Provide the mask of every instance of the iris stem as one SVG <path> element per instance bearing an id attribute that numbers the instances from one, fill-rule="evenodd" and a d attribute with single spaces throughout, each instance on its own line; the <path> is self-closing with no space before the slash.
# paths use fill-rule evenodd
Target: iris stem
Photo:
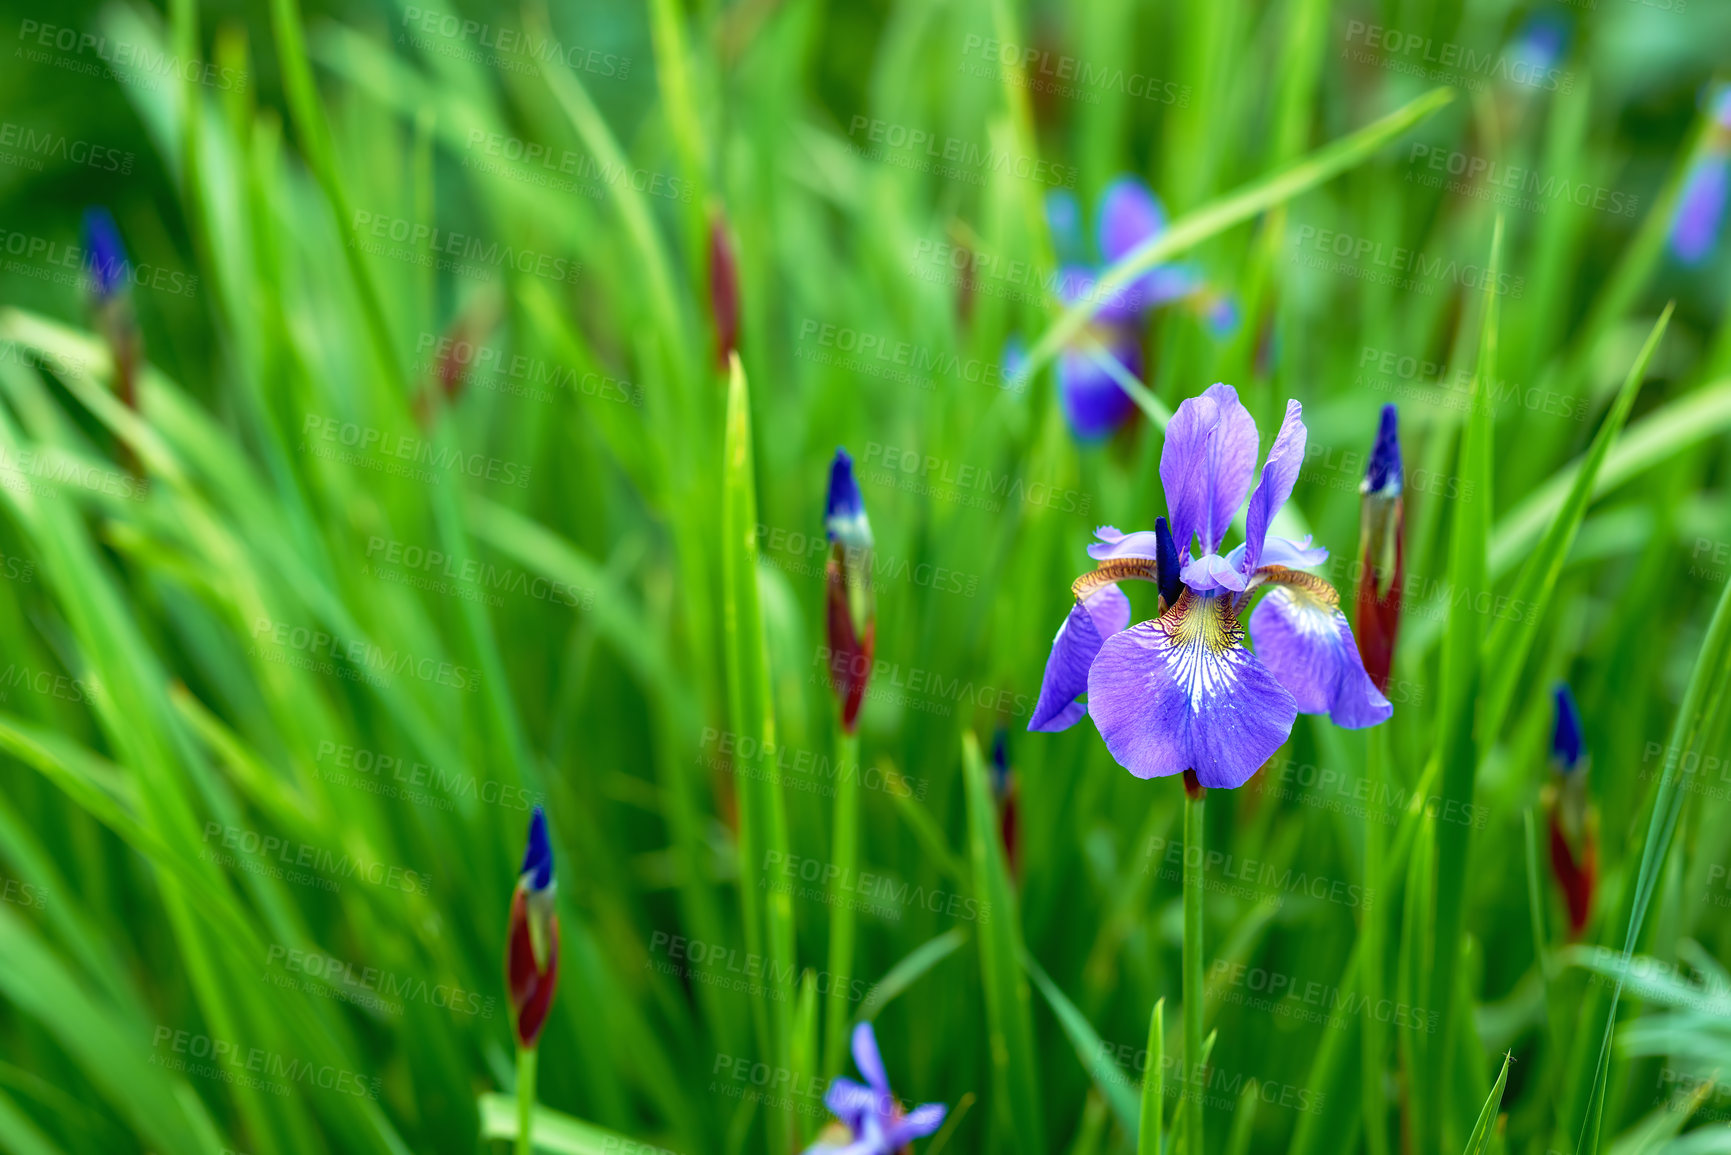
<path id="1" fill-rule="evenodd" d="M 829 947 L 830 994 L 827 999 L 823 1072 L 831 1076 L 839 1073 L 848 1040 L 849 998 L 855 934 L 855 911 L 849 896 L 840 890 L 853 877 L 857 862 L 859 785 L 859 736 L 843 727 L 836 734 L 836 790 L 834 803 L 833 848 L 837 874 L 832 884 Z"/>
<path id="2" fill-rule="evenodd" d="M 1204 1148 L 1202 1089 L 1206 1086 L 1206 1072 L 1202 1070 L 1203 1008 L 1203 837 L 1204 791 L 1192 770 L 1185 771 L 1186 794 L 1184 828 L 1182 984 L 1185 1076 L 1182 1092 L 1186 1120 L 1185 1149 L 1191 1155 L 1202 1155 Z"/>
<path id="3" fill-rule="evenodd" d="M 537 1048 L 519 1046 L 516 1087 L 517 1103 L 517 1132 L 515 1146 L 515 1155 L 531 1155 L 532 1149 L 531 1135 L 532 1117 L 536 1091 Z"/>
<path id="4" fill-rule="evenodd" d="M 1382 1024 L 1375 1014 L 1363 1015 L 1363 1121 L 1368 1155 L 1388 1155 L 1383 1079 L 1386 1062 L 1386 1038 Z M 1361 936 L 1360 983 L 1368 1008 L 1381 1005 L 1384 973 L 1384 939 L 1381 903 L 1364 910 Z M 1365 876 L 1367 889 L 1380 886 L 1384 870 L 1387 835 L 1378 812 L 1372 807 L 1365 807 Z M 1381 783 L 1386 779 L 1390 754 L 1387 724 L 1369 729 L 1365 775 L 1370 799 L 1381 799 Z"/>

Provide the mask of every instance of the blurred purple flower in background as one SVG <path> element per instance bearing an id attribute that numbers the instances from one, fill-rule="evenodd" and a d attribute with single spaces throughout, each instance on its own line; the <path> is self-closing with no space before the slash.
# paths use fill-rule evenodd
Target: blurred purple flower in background
<path id="1" fill-rule="evenodd" d="M 864 1085 L 845 1077 L 835 1077 L 825 1096 L 825 1105 L 840 1121 L 829 1125 L 805 1155 L 894 1155 L 916 1139 L 931 1135 L 942 1123 L 947 1111 L 945 1104 L 926 1103 L 904 1113 L 890 1086 L 870 1022 L 861 1022 L 855 1027 L 852 1038 L 852 1051 L 856 1066 L 866 1081 Z"/>
<path id="2" fill-rule="evenodd" d="M 1728 190 L 1731 186 L 1731 86 L 1722 86 L 1709 99 L 1709 123 L 1704 141 L 1685 179 L 1671 227 L 1670 242 L 1672 250 L 1679 260 L 1688 265 L 1700 264 L 1710 255 L 1716 244 L 1724 221 Z"/>
<path id="3" fill-rule="evenodd" d="M 1166 264 L 1154 266 L 1121 290 L 1104 297 L 1090 324 L 1058 355 L 1056 370 L 1060 401 L 1072 430 L 1081 441 L 1101 440 L 1123 425 L 1135 412 L 1135 403 L 1119 384 L 1107 357 L 1138 381 L 1144 377 L 1140 325 L 1151 310 L 1176 301 L 1189 301 L 1212 331 L 1221 336 L 1237 324 L 1237 306 L 1228 294 L 1205 287 L 1199 272 L 1191 265 Z M 1100 298 L 1099 282 L 1107 269 L 1167 230 L 1167 216 L 1158 198 L 1136 177 L 1120 176 L 1102 194 L 1098 211 L 1097 264 L 1084 260 L 1080 209 L 1073 195 L 1060 189 L 1047 196 L 1047 218 L 1060 264 L 1057 292 L 1065 306 Z M 1004 356 L 1006 377 L 1018 375 L 1024 358 L 1019 340 L 1012 338 Z"/>

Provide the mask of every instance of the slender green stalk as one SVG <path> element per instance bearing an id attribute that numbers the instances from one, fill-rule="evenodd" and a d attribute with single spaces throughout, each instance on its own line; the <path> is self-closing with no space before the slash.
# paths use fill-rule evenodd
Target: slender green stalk
<path id="1" fill-rule="evenodd" d="M 831 883 L 831 903 L 829 953 L 830 993 L 827 1003 L 825 1040 L 822 1068 L 826 1075 L 838 1074 L 846 1048 L 850 1003 L 847 994 L 851 984 L 856 919 L 854 905 L 843 888 L 852 884 L 858 858 L 859 744 L 858 735 L 843 728 L 838 729 L 836 741 L 836 791 L 834 803 L 833 847 L 837 874 Z"/>
<path id="2" fill-rule="evenodd" d="M 514 1150 L 516 1155 L 530 1155 L 532 1148 L 531 1134 L 533 1112 L 536 1093 L 537 1047 L 519 1047 L 516 1088 L 517 1114 L 517 1130 Z"/>
<path id="3" fill-rule="evenodd" d="M 1203 840 L 1204 794 L 1192 771 L 1185 772 L 1186 793 L 1184 827 L 1182 982 L 1185 1074 L 1182 1091 L 1186 1128 L 1185 1151 L 1198 1155 L 1204 1151 L 1202 1088 L 1207 1085 L 1202 1056 L 1203 1018 Z"/>
<path id="4" fill-rule="evenodd" d="M 1366 1148 L 1370 1155 L 1388 1155 L 1386 1112 L 1383 1090 L 1387 1041 L 1383 1023 L 1375 1013 L 1362 1015 L 1363 1039 L 1362 1096 Z M 1381 1004 L 1384 972 L 1383 903 L 1376 903 L 1365 910 L 1361 928 L 1360 977 L 1367 1008 Z M 1365 876 L 1368 887 L 1377 887 L 1383 875 L 1387 836 L 1377 808 L 1368 805 L 1365 809 Z M 1386 724 L 1369 730 L 1365 777 L 1369 797 L 1374 800 L 1384 797 L 1381 785 L 1387 778 L 1390 751 Z"/>

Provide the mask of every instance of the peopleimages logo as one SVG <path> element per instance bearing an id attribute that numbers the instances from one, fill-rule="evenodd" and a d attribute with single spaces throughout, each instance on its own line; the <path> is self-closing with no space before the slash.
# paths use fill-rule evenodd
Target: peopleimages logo
<path id="1" fill-rule="evenodd" d="M 0 121 L 0 149 L 18 149 L 23 155 L 0 153 L 0 162 L 40 171 L 42 166 L 39 158 L 46 158 L 100 171 L 127 175 L 132 172 L 136 157 L 134 153 L 80 139 L 74 139 L 46 128 L 40 129 L 8 121 Z"/>
<path id="2" fill-rule="evenodd" d="M 855 114 L 851 119 L 848 131 L 849 139 L 863 136 L 870 146 L 884 146 L 895 151 L 886 153 L 883 148 L 857 148 L 870 159 L 882 159 L 893 165 L 982 185 L 985 173 L 1006 173 L 1050 187 L 1076 188 L 1079 168 L 990 147 L 982 148 L 975 142 L 900 123 Z"/>
<path id="3" fill-rule="evenodd" d="M 1481 52 L 1460 44 L 1355 20 L 1348 21 L 1347 45 L 1362 44 L 1364 48 L 1384 55 L 1380 60 L 1369 53 L 1356 54 L 1359 63 L 1380 63 L 1398 70 L 1441 80 L 1451 73 L 1470 79 L 1495 79 L 1546 91 L 1573 92 L 1574 76 L 1566 70 L 1542 67 L 1521 56 L 1495 52 Z"/>
<path id="4" fill-rule="evenodd" d="M 20 23 L 18 38 L 25 46 L 14 53 L 34 63 L 45 63 L 77 73 L 100 76 L 106 71 L 118 81 L 155 88 L 168 79 L 189 81 L 225 91 L 245 91 L 247 84 L 246 72 L 218 66 L 193 58 L 187 59 L 143 45 L 125 41 L 110 41 L 106 36 L 79 32 L 75 29 L 24 18 Z M 76 59 L 86 53 L 94 56 L 108 68 Z M 57 58 L 44 49 L 68 55 Z"/>
<path id="5" fill-rule="evenodd" d="M 328 1064 L 321 1065 L 257 1047 L 252 1047 L 198 1033 L 157 1025 L 152 1048 L 158 1052 L 166 1046 L 169 1055 L 151 1054 L 150 1064 L 264 1090 L 277 1095 L 289 1095 L 289 1087 L 281 1083 L 262 1083 L 258 1075 L 377 1101 L 382 1083 L 378 1077 L 368 1077 Z"/>
<path id="6" fill-rule="evenodd" d="M 409 435 L 395 434 L 370 426 L 310 413 L 303 419 L 302 446 L 317 456 L 335 458 L 343 462 L 436 483 L 439 475 L 407 465 L 424 466 L 527 489 L 532 467 L 477 453 L 466 453 L 457 447 L 437 448 L 432 441 Z M 340 447 L 354 452 L 343 453 L 327 447 Z"/>

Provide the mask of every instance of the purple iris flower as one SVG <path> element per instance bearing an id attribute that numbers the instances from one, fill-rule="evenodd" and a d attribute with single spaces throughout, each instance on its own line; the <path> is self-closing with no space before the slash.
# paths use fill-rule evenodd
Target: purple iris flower
<path id="1" fill-rule="evenodd" d="M 1144 366 L 1139 332 L 1142 319 L 1154 308 L 1181 299 L 1197 297 L 1202 287 L 1200 275 L 1188 265 L 1158 265 L 1144 272 L 1136 281 L 1101 300 L 1101 305 L 1082 335 L 1058 355 L 1056 373 L 1065 416 L 1077 437 L 1088 442 L 1106 437 L 1133 416 L 1136 405 L 1099 358 L 1110 356 L 1131 376 L 1142 379 Z M 1101 262 L 1093 265 L 1080 259 L 1080 211 L 1073 195 L 1060 190 L 1047 197 L 1047 221 L 1061 261 L 1057 290 L 1065 306 L 1098 298 L 1102 272 L 1166 230 L 1168 220 L 1159 199 L 1137 178 L 1122 175 L 1106 188 L 1099 205 L 1097 245 Z M 1236 308 L 1230 300 L 1210 293 L 1200 311 L 1217 333 L 1236 324 Z M 1012 377 L 1019 371 L 1021 346 L 1013 341 L 1004 366 Z"/>
<path id="2" fill-rule="evenodd" d="M 845 1077 L 835 1077 L 825 1096 L 825 1105 L 841 1122 L 826 1129 L 805 1155 L 895 1155 L 914 1140 L 932 1134 L 942 1123 L 948 1108 L 940 1103 L 926 1103 L 905 1113 L 890 1087 L 870 1022 L 860 1022 L 855 1028 L 851 1039 L 854 1062 L 867 1082 L 863 1085 Z"/>
<path id="3" fill-rule="evenodd" d="M 1252 494 L 1260 438 L 1254 421 L 1230 385 L 1218 384 L 1180 404 L 1166 431 L 1160 471 L 1171 520 L 1157 519 L 1155 530 L 1125 534 L 1105 525 L 1087 550 L 1098 566 L 1072 585 L 1077 602 L 1056 636 L 1029 730 L 1058 731 L 1090 714 L 1113 756 L 1139 778 L 1173 775 L 1192 769 L 1205 787 L 1235 788 L 1243 783 L 1284 743 L 1298 713 L 1328 714 L 1338 726 L 1361 729 L 1387 720 L 1393 708 L 1368 677 L 1335 589 L 1302 569 L 1325 561 L 1327 550 L 1268 534 L 1271 523 L 1290 495 L 1303 462 L 1306 435 L 1299 402 L 1291 400 Z M 1159 587 L 1159 616 L 1131 627 L 1129 601 L 1116 583 L 1129 578 L 1153 582 Z M 1234 518 L 1249 497 L 1245 540 L 1224 555 L 1219 552 Z M 1241 616 L 1255 591 L 1267 586 L 1248 623 L 1256 651 L 1245 648 Z"/>

